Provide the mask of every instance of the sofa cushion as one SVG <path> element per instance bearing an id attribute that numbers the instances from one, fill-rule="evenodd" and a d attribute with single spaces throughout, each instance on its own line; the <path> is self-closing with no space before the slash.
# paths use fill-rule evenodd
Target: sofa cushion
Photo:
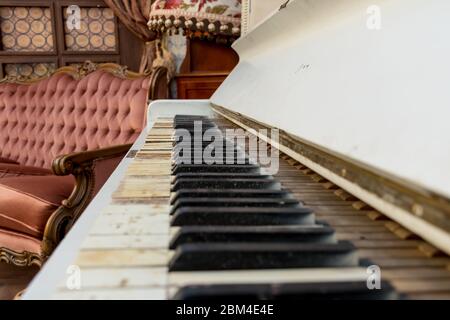
<path id="1" fill-rule="evenodd" d="M 7 230 L 0 228 L 0 248 L 7 248 L 16 252 L 21 253 L 25 251 L 33 253 L 40 254 L 41 252 L 41 246 L 40 248 L 41 241 L 33 237 L 16 232 L 9 230 Z"/>
<path id="2" fill-rule="evenodd" d="M 6 163 L 0 162 L 0 178 L 13 177 L 15 177 L 25 175 L 53 175 L 52 171 L 47 169 L 35 167 L 27 166 L 22 166 L 18 164 Z"/>
<path id="3" fill-rule="evenodd" d="M 70 196 L 74 186 L 74 178 L 71 176 L 59 176 L 49 175 L 47 176 L 25 176 L 5 178 L 0 179 L 0 228 L 11 230 L 41 239 L 49 216 L 60 206 L 62 201 Z"/>

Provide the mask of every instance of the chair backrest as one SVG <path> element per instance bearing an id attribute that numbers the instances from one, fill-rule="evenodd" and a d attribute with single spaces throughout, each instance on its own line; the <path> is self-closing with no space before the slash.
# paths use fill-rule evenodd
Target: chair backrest
<path id="1" fill-rule="evenodd" d="M 29 83 L 14 79 L 5 79 L 0 82 L 0 157 L 11 159 L 25 165 L 50 168 L 53 158 L 59 155 L 133 142 L 145 126 L 146 107 L 151 94 L 151 88 L 155 83 L 154 74 L 145 76 L 126 71 L 123 67 L 113 64 L 105 64 L 97 65 L 88 63 L 80 67 L 65 67 L 58 70 L 50 77 Z"/>

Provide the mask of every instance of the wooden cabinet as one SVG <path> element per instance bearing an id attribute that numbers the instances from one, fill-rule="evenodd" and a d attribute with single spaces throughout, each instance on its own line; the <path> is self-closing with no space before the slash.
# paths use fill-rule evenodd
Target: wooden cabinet
<path id="1" fill-rule="evenodd" d="M 178 96 L 179 99 L 206 99 L 210 98 L 215 91 L 221 84 L 224 80 L 227 77 L 228 73 L 194 73 L 192 74 L 184 74 L 177 76 L 177 80 Z"/>
<path id="2" fill-rule="evenodd" d="M 186 57 L 180 69 L 180 73 L 176 76 L 178 99 L 209 99 L 214 92 L 221 84 L 238 62 L 238 56 L 230 46 L 219 44 L 213 41 L 194 39 L 188 39 L 187 44 L 187 52 Z"/>

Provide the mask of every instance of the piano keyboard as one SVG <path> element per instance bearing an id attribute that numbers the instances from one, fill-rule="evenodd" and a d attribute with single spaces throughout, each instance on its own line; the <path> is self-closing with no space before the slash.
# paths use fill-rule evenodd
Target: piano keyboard
<path id="1" fill-rule="evenodd" d="M 354 246 L 349 242 L 336 240 L 333 229 L 317 222 L 312 210 L 304 206 L 272 176 L 264 173 L 262 169 L 248 157 L 240 146 L 222 136 L 221 145 L 229 147 L 215 152 L 227 157 L 226 164 L 207 164 L 213 159 L 205 157 L 193 165 L 197 158 L 195 151 L 201 155 L 210 142 L 205 142 L 198 148 L 191 144 L 189 157 L 179 156 L 185 146 L 180 148 L 178 130 L 193 131 L 195 121 L 202 124 L 202 135 L 208 130 L 221 131 L 213 121 L 205 117 L 176 116 L 174 120 L 175 138 L 172 169 L 170 222 L 172 233 L 169 248 L 173 253 L 168 264 L 169 284 L 173 299 L 196 299 L 232 297 L 244 297 L 272 299 L 314 296 L 325 298 L 392 298 L 396 295 L 388 283 L 383 283 L 382 290 L 370 291 L 367 286 L 367 274 L 365 268 L 361 268 Z M 185 164 L 179 158 L 184 158 Z"/>
<path id="2" fill-rule="evenodd" d="M 403 279 L 435 282 L 439 280 L 444 288 L 448 282 L 448 273 L 439 267 L 448 263 L 448 258 L 436 257 L 429 260 L 406 256 L 396 247 L 401 240 L 389 242 L 394 249 L 381 247 L 372 255 L 363 239 L 382 235 L 379 222 L 365 218 L 370 226 L 359 222 L 348 224 L 349 219 L 357 219 L 348 211 L 348 203 L 333 195 L 332 199 L 325 195 L 324 182 L 300 166 L 294 167 L 282 162 L 279 173 L 274 176 L 269 174 L 255 160 L 248 157 L 248 150 L 233 141 L 225 141 L 224 145 L 233 146 L 233 152 L 222 155 L 230 161 L 220 164 L 205 164 L 211 159 L 199 157 L 194 151 L 204 151 L 209 142 L 182 148 L 181 130 L 193 131 L 193 121 L 203 121 L 203 130 L 210 129 L 222 132 L 224 119 L 210 119 L 202 117 L 178 116 L 174 118 L 159 118 L 148 134 L 144 147 L 137 152 L 109 206 L 103 210 L 92 228 L 73 264 L 79 267 L 81 272 L 81 289 L 71 290 L 67 285 L 68 277 L 59 285 L 53 299 L 217 299 L 227 297 L 270 299 L 312 298 L 317 299 L 396 299 L 412 291 L 420 296 L 422 290 L 407 285 Z M 382 264 L 382 277 L 381 290 L 369 290 L 367 266 L 371 264 L 372 256 L 375 264 Z M 294 178 L 292 173 L 300 170 L 309 178 Z M 424 261 L 437 269 L 416 268 Z M 369 247 L 386 243 L 374 241 Z M 387 259 L 378 252 L 386 252 Z M 188 157 L 192 163 L 183 163 Z M 437 294 L 446 292 L 442 287 Z M 182 154 L 189 149 L 191 155 Z M 364 236 L 353 238 L 361 232 Z"/>

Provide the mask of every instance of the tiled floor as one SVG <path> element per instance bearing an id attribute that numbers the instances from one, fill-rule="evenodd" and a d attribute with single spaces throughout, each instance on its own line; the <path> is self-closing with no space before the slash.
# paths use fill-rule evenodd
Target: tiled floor
<path id="1" fill-rule="evenodd" d="M 17 267 L 0 261 L 0 300 L 8 300 L 13 299 L 16 294 L 20 291 L 26 288 L 27 286 L 39 269 L 36 267 Z"/>

